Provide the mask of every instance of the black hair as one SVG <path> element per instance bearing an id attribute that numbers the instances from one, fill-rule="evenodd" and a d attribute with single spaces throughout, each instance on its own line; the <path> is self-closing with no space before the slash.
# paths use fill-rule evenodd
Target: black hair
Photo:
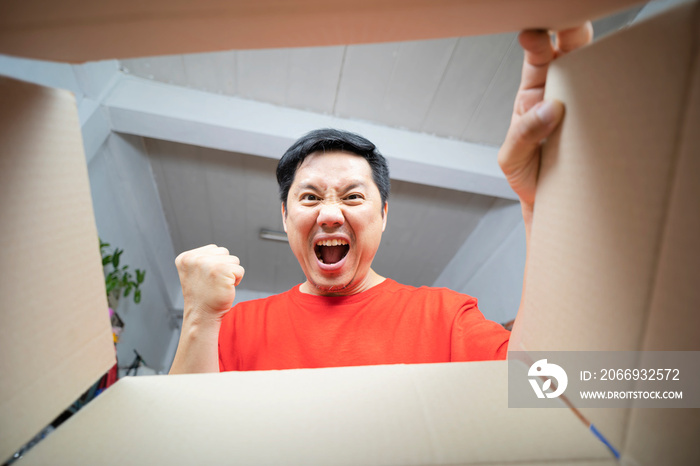
<path id="1" fill-rule="evenodd" d="M 296 141 L 285 153 L 279 161 L 276 172 L 281 201 L 286 208 L 288 194 L 298 168 L 306 157 L 312 153 L 321 152 L 342 151 L 352 153 L 365 158 L 369 164 L 372 171 L 373 180 L 379 190 L 383 207 L 388 200 L 390 189 L 389 169 L 386 160 L 377 149 L 373 143 L 358 134 L 340 130 L 327 128 L 311 131 Z"/>

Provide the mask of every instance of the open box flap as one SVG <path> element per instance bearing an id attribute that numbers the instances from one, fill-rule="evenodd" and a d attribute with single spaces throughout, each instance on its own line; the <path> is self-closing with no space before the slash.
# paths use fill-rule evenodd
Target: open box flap
<path id="1" fill-rule="evenodd" d="M 642 1 L 638 0 L 588 0 L 584 2 L 563 2 L 559 0 L 467 0 L 300 0 L 281 2 L 277 0 L 127 0 L 109 1 L 73 0 L 69 8 L 63 3 L 38 0 L 5 0 L 0 6 L 0 53 L 42 59 L 77 62 L 115 58 L 191 53 L 238 49 L 321 46 L 428 39 L 497 33 L 537 27 L 554 28 L 571 27 L 588 19 L 599 18 Z"/>
<path id="2" fill-rule="evenodd" d="M 4 460 L 46 426 L 116 362 L 108 314 L 98 237 L 94 220 L 86 166 L 75 100 L 71 93 L 0 77 L 0 213 L 0 295 L 3 301 L 0 316 L 0 462 Z"/>
<path id="3" fill-rule="evenodd" d="M 657 72 L 669 80 L 663 91 L 688 88 L 675 73 L 684 66 L 690 68 L 690 49 L 682 43 L 684 24 L 681 17 L 674 27 L 658 26 L 663 33 L 650 44 L 651 51 L 640 57 L 638 45 L 629 50 L 629 43 L 618 49 L 612 38 L 599 43 L 612 45 L 610 50 L 619 50 L 603 61 L 606 67 L 613 67 L 618 61 L 626 63 L 615 73 L 626 73 L 629 66 L 638 71 L 628 74 L 629 80 L 611 94 L 606 76 L 594 81 L 597 86 L 586 86 L 592 75 L 585 66 L 582 74 L 584 80 L 576 85 L 592 93 L 574 104 L 562 98 L 569 106 L 567 122 L 562 130 L 560 142 L 553 145 L 579 144 L 585 154 L 599 154 L 592 149 L 599 139 L 627 151 L 625 144 L 617 141 L 617 136 L 627 137 L 624 128 L 632 127 L 635 137 L 628 141 L 636 151 L 633 162 L 626 162 L 622 169 L 611 160 L 593 158 L 603 166 L 590 165 L 590 160 L 574 159 L 570 166 L 562 158 L 551 152 L 543 167 L 543 179 L 549 179 L 549 200 L 539 205 L 547 196 L 538 194 L 538 210 L 532 246 L 540 249 L 530 256 L 525 316 L 514 334 L 512 345 L 528 349 L 629 349 L 628 345 L 656 338 L 647 332 L 646 321 L 653 322 L 655 310 L 649 311 L 649 300 L 660 299 L 652 289 L 657 279 L 656 272 L 631 270 L 626 260 L 649 244 L 653 251 L 661 251 L 663 238 L 673 238 L 664 225 L 667 214 L 665 207 L 673 196 L 672 179 L 678 168 L 664 159 L 677 160 L 675 152 L 668 150 L 667 142 L 675 143 L 678 134 L 673 132 L 682 126 L 684 94 L 680 96 L 673 92 L 666 96 L 675 102 L 677 112 L 673 113 L 673 104 L 652 94 L 643 96 L 648 99 L 637 106 L 624 106 L 632 100 L 621 98 L 630 93 L 637 92 L 644 83 L 658 78 Z M 2 223 L 2 245 L 11 244 L 11 248 L 2 248 L 2 296 L 14 296 L 0 322 L 2 377 L 0 394 L 2 398 L 0 450 L 6 456 L 40 429 L 65 407 L 114 362 L 113 351 L 105 308 L 102 272 L 99 268 L 99 257 L 85 169 L 74 106 L 69 95 L 7 80 L 8 86 L 3 88 L 2 131 L 2 164 L 0 192 L 4 215 L 13 220 Z M 419 460 L 404 460 L 408 463 L 492 462 L 501 463 L 511 461 L 539 464 L 544 457 L 556 461 L 566 461 L 570 458 L 590 458 L 591 462 L 608 462 L 607 452 L 567 410 L 507 410 L 503 393 L 503 405 L 494 405 L 489 397 L 506 388 L 505 379 L 489 373 L 488 367 L 504 363 L 461 364 L 454 367 L 473 367 L 478 373 L 465 370 L 469 377 L 453 376 L 451 366 L 435 366 L 444 368 L 445 374 L 435 374 L 432 381 L 416 367 L 407 369 L 413 376 L 408 380 L 400 378 L 392 379 L 396 374 L 383 368 L 357 368 L 344 370 L 360 370 L 401 392 L 409 381 L 411 389 L 404 399 L 421 412 L 413 411 L 404 415 L 422 420 L 413 430 L 410 422 L 397 423 L 389 416 L 375 418 L 369 407 L 382 406 L 387 401 L 385 413 L 395 413 L 399 405 L 390 403 L 391 397 L 383 392 L 376 395 L 383 401 L 359 405 L 349 404 L 358 414 L 353 423 L 355 436 L 349 435 L 358 451 L 348 454 L 367 455 L 358 444 L 370 442 L 381 431 L 367 426 L 369 422 L 388 427 L 395 427 L 403 436 L 393 451 L 397 454 L 415 447 L 424 453 L 418 454 Z M 128 379 L 120 382 L 40 445 L 34 458 L 56 463 L 50 452 L 60 451 L 58 457 L 73 465 L 77 454 L 94 454 L 100 464 L 108 461 L 106 452 L 119 450 L 119 454 L 129 455 L 128 442 L 137 440 L 136 419 L 152 427 L 144 431 L 151 435 L 149 446 L 142 449 L 145 455 L 157 455 L 157 463 L 166 457 L 172 449 L 182 453 L 171 461 L 189 459 L 183 445 L 192 432 L 182 432 L 183 426 L 197 425 L 206 433 L 207 416 L 198 417 L 202 407 L 212 419 L 222 419 L 218 414 L 223 404 L 209 405 L 208 398 L 196 395 L 201 391 L 211 393 L 215 400 L 226 400 L 239 388 L 244 400 L 257 399 L 256 406 L 262 413 L 270 401 L 263 395 L 290 382 L 283 373 L 272 373 L 277 379 L 265 374 L 233 374 L 152 378 L 141 380 Z M 293 396 L 302 395 L 299 400 L 280 397 L 287 403 L 291 403 L 288 413 L 296 407 L 321 406 L 312 409 L 317 419 L 329 408 L 342 410 L 342 403 L 353 398 L 341 387 L 349 387 L 362 394 L 362 387 L 354 384 L 356 377 L 365 380 L 359 373 L 348 377 L 329 376 L 329 382 L 317 384 L 329 392 L 309 400 L 301 387 L 308 386 L 308 382 L 298 381 Z M 615 281 L 614 285 L 592 281 L 596 285 L 609 290 L 621 285 L 633 302 L 641 287 L 646 298 L 641 300 L 642 311 L 626 312 L 630 304 L 613 300 L 613 307 L 599 289 L 587 287 L 594 274 Z M 111 429 L 106 414 L 118 416 L 121 409 L 130 415 L 120 418 L 124 443 L 109 444 L 103 451 L 86 449 L 87 436 L 105 443 L 110 441 L 110 435 L 97 435 Z M 597 424 L 620 428 L 616 441 L 621 442 L 628 417 L 621 418 L 608 410 L 599 410 Z M 172 410 L 172 401 L 178 401 L 184 410 L 179 424 L 177 418 L 169 417 L 170 425 L 162 425 L 156 415 L 133 417 L 141 413 L 158 413 Z M 596 53 L 608 56 L 599 44 L 562 59 L 561 70 L 566 73 L 565 63 L 575 67 L 579 57 L 595 57 Z M 640 442 L 649 442 L 648 448 L 654 448 L 646 431 L 630 431 L 629 440 L 624 447 L 634 455 L 634 448 L 646 448 Z M 589 261 L 587 252 L 611 268 L 589 269 L 579 262 L 567 262 L 578 256 Z M 277 432 L 284 443 L 284 435 L 291 435 L 303 410 L 298 410 Z M 603 116 L 584 104 L 595 100 L 597 87 L 603 92 L 606 112 Z M 277 447 L 270 441 L 261 446 L 264 436 L 249 440 L 260 449 L 243 450 L 253 455 L 275 453 L 256 450 L 273 450 Z M 32 150 L 24 151 L 37 156 L 14 159 L 6 155 L 19 153 L 4 149 L 26 143 Z M 577 274 L 567 289 L 557 289 L 551 280 L 560 274 L 570 278 L 571 270 Z M 605 345 L 594 348 L 584 348 L 586 340 L 576 336 L 583 333 L 607 340 Z M 66 164 L 56 162 L 56 149 L 60 155 L 79 153 L 82 167 L 77 169 L 77 158 Z M 658 47 L 664 47 L 666 36 L 681 39 L 670 52 L 658 53 Z M 594 254 L 604 245 L 610 246 L 617 261 Z M 661 263 L 660 259 L 644 255 L 635 259 L 640 265 Z M 28 123 L 36 126 L 18 127 L 26 110 L 35 112 Z M 660 60 L 665 65 L 639 69 L 643 61 Z M 577 128 L 584 118 L 593 118 L 593 127 L 583 130 Z M 25 384 L 16 383 L 14 372 L 30 376 Z M 442 398 L 457 402 L 459 416 L 452 414 L 455 404 L 440 404 Z M 555 449 L 551 451 L 546 441 L 552 434 L 562 442 L 554 442 Z M 27 285 L 41 281 L 41 289 L 26 293 Z M 218 447 L 226 451 L 230 435 L 223 435 Z M 310 378 L 323 377 L 339 370 L 320 370 Z M 620 227 L 626 234 L 609 238 L 605 231 L 616 231 Z M 246 406 L 225 407 L 229 421 L 234 412 Z M 665 201 L 660 203 L 658 197 L 648 194 L 648 190 L 660 190 Z M 83 38 L 78 51 L 82 54 L 92 41 Z M 210 435 L 196 434 L 202 445 L 208 445 Z M 622 215 L 634 225 L 633 230 L 615 215 Z M 434 426 L 432 412 L 437 412 L 435 434 L 431 433 L 429 426 Z M 595 320 L 599 308 L 612 311 Z M 97 41 L 99 54 L 106 53 L 101 48 L 108 40 Z M 659 152 L 660 161 L 648 156 L 651 150 Z M 20 180 L 33 183 L 26 193 Z M 334 416 L 337 423 L 343 422 L 344 411 Z M 328 441 L 338 446 L 344 435 Z M 214 376 L 226 381 L 220 389 L 218 380 L 212 384 Z M 499 436 L 507 443 L 500 445 L 492 441 Z M 562 88 L 574 98 L 578 95 L 570 88 Z M 581 131 L 575 139 L 565 131 Z M 333 388 L 347 397 L 333 397 Z M 596 243 L 594 247 L 580 238 L 589 238 Z M 672 231 L 682 231 L 685 227 L 682 222 Z M 578 239 L 578 245 L 566 240 L 569 236 Z M 187 407 L 190 400 L 196 400 L 192 411 Z M 40 40 L 34 44 L 50 44 L 52 40 Z M 581 306 L 582 315 L 577 315 L 574 305 Z M 672 318 L 670 329 L 681 323 Z M 52 364 L 43 366 L 47 353 Z M 20 170 L 29 160 L 33 163 L 24 171 Z M 629 324 L 616 332 L 611 327 Z M 72 31 L 72 27 L 67 26 L 56 30 Z M 577 124 L 570 123 L 577 119 L 575 109 L 580 112 Z M 547 169 L 558 175 L 546 177 Z M 65 191 L 68 197 L 63 199 L 57 194 Z M 40 423 L 36 412 L 46 416 Z M 600 212 L 591 206 L 599 201 Z M 583 211 L 573 211 L 570 206 L 581 207 Z M 130 457 L 121 456 L 121 462 L 130 461 Z M 54 342 L 56 335 L 67 341 Z M 557 202 L 556 196 L 564 197 L 562 204 Z M 230 422 L 225 422 L 223 430 L 230 428 Z M 33 328 L 24 325 L 30 321 L 35 324 Z M 582 326 L 579 322 L 590 322 L 590 326 Z M 79 21 L 71 24 L 80 30 Z M 335 457 L 337 462 L 344 462 L 343 457 Z M 42 294 L 44 289 L 51 290 L 49 295 Z M 485 386 L 474 380 L 488 381 Z M 81 169 L 85 174 L 73 177 Z M 584 448 L 584 456 L 575 456 Z M 159 429 L 163 429 L 170 437 L 161 434 Z M 566 76 L 572 83 L 576 76 Z M 64 332 L 63 324 L 72 326 Z M 469 449 L 456 442 L 466 442 Z M 658 126 L 649 125 L 649 121 L 657 122 Z M 265 391 L 263 380 L 270 385 Z M 614 420 L 607 424 L 606 415 Z M 19 276 L 16 281 L 4 279 Z M 396 419 L 407 420 L 396 413 Z M 193 448 L 193 454 L 204 451 Z M 624 176 L 621 181 L 617 177 L 621 172 Z M 27 368 L 17 367 L 19 361 Z M 375 462 L 383 461 L 381 454 Z M 67 106 L 71 106 L 72 115 L 67 110 Z M 575 196 L 589 196 L 582 200 Z M 649 206 L 639 200 L 650 201 Z M 25 222 L 14 222 L 15 217 Z M 632 319 L 619 318 L 621 314 Z M 681 333 L 681 339 L 690 333 Z M 170 402 L 161 403 L 161 397 Z M 537 265 L 532 263 L 538 255 Z M 65 43 L 58 48 L 64 51 Z M 68 168 L 71 174 L 63 175 Z M 610 208 L 613 214 L 604 213 Z M 690 294 L 698 291 L 689 288 Z M 635 138 L 645 142 L 640 145 Z M 373 451 L 379 455 L 384 450 Z M 320 393 L 308 389 L 308 393 Z M 46 314 L 50 309 L 57 312 Z M 133 401 L 135 408 L 128 407 Z M 427 370 L 434 366 L 423 366 Z M 521 455 L 514 461 L 515 454 Z M 31 272 L 23 275 L 25 269 Z M 653 176 L 646 172 L 651 169 Z"/>
<path id="4" fill-rule="evenodd" d="M 658 263 L 644 343 L 644 349 L 661 351 L 670 350 L 699 351 L 700 347 L 700 293 L 698 289 L 700 282 L 700 139 L 700 54 L 700 15 L 698 9 L 694 13 L 694 28 L 693 35 L 696 41 L 683 112 L 684 122 L 679 128 L 678 159 L 674 173 L 674 184 L 671 191 Z M 630 457 L 644 460 L 649 464 L 700 464 L 700 445 L 697 437 L 700 432 L 700 409 L 632 409 L 624 451 Z"/>
<path id="5" fill-rule="evenodd" d="M 546 97 L 562 100 L 568 108 L 561 129 L 550 138 L 543 155 L 527 274 L 527 289 L 510 346 L 512 350 L 547 351 L 583 351 L 700 350 L 697 330 L 700 326 L 700 289 L 696 283 L 700 272 L 700 250 L 696 241 L 700 236 L 700 192 L 697 187 L 700 128 L 697 82 L 698 26 L 697 4 L 688 4 L 557 60 L 549 72 Z M 651 410 L 666 418 L 663 424 L 677 424 L 663 441 L 648 412 L 630 418 L 630 410 L 589 409 L 581 411 L 616 445 L 630 451 L 652 449 L 665 458 L 687 454 L 691 441 L 678 451 L 675 437 L 687 427 L 698 433 L 700 416 Z"/>
<path id="6" fill-rule="evenodd" d="M 116 384 L 31 451 L 25 459 L 33 464 L 361 464 L 536 464 L 586 460 L 594 464 L 614 464 L 607 449 L 567 409 L 508 409 L 506 361 L 494 362 L 360 367 L 126 378 Z"/>
<path id="7" fill-rule="evenodd" d="M 550 67 L 546 96 L 566 103 L 564 124 L 550 138 L 544 150 L 538 187 L 523 309 L 519 315 L 510 346 L 513 350 L 542 351 L 633 351 L 642 349 L 659 254 L 676 164 L 679 132 L 683 122 L 692 49 L 690 12 L 693 4 L 623 31 L 561 58 Z"/>

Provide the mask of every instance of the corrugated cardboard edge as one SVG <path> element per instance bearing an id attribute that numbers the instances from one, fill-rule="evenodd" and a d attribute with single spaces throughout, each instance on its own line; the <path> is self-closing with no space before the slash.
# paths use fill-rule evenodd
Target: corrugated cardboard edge
<path id="1" fill-rule="evenodd" d="M 0 460 L 4 460 L 46 426 L 115 363 L 100 254 L 75 99 L 69 92 L 42 87 L 0 77 L 0 215 L 0 287 L 3 307 L 0 318 Z"/>
<path id="2" fill-rule="evenodd" d="M 584 2 L 563 2 L 559 0 L 469 0 L 298 0 L 286 2 L 271 0 L 207 0 L 176 2 L 165 0 L 72 1 L 70 9 L 61 3 L 36 0 L 6 0 L 0 10 L 0 53 L 42 59 L 77 62 L 115 58 L 204 52 L 237 49 L 324 46 L 395 41 L 420 40 L 515 31 L 525 28 L 565 28 L 618 11 L 641 1 L 637 0 L 588 0 Z"/>

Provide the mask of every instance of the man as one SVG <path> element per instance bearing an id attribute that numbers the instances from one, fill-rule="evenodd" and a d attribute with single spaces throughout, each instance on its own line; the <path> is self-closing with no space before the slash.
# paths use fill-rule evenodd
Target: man
<path id="1" fill-rule="evenodd" d="M 381 159 L 370 142 L 352 135 L 343 136 L 351 140 L 325 146 L 326 142 L 312 142 L 313 138 L 337 139 L 338 134 L 314 133 L 294 144 L 281 160 L 278 169 L 284 225 L 292 248 L 308 280 L 286 293 L 250 303 L 242 303 L 229 311 L 244 272 L 237 258 L 226 249 L 211 245 L 185 252 L 176 259 L 185 301 L 182 332 L 170 373 L 215 372 L 222 370 L 274 369 L 391 363 L 434 362 L 505 358 L 509 333 L 482 318 L 473 298 L 446 290 L 405 287 L 375 273 L 370 267 L 389 214 Z M 528 242 L 534 207 L 541 141 L 553 131 L 563 117 L 563 104 L 543 101 L 548 64 L 559 55 L 589 43 L 592 37 L 592 28 L 590 24 L 557 33 L 554 45 L 546 31 L 524 31 L 519 38 L 525 52 L 522 76 L 507 137 L 498 154 L 499 164 L 520 200 Z"/>

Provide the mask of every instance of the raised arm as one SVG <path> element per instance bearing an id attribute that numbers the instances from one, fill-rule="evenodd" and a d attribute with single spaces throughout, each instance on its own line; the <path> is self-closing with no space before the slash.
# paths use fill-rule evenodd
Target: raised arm
<path id="1" fill-rule="evenodd" d="M 175 261 L 183 290 L 184 306 L 182 329 L 175 357 L 169 374 L 212 372 L 219 372 L 218 351 L 218 338 L 222 318 L 229 311 L 235 298 L 235 287 L 241 282 L 244 272 L 237 257 L 230 255 L 226 248 L 210 245 L 181 253 Z"/>

